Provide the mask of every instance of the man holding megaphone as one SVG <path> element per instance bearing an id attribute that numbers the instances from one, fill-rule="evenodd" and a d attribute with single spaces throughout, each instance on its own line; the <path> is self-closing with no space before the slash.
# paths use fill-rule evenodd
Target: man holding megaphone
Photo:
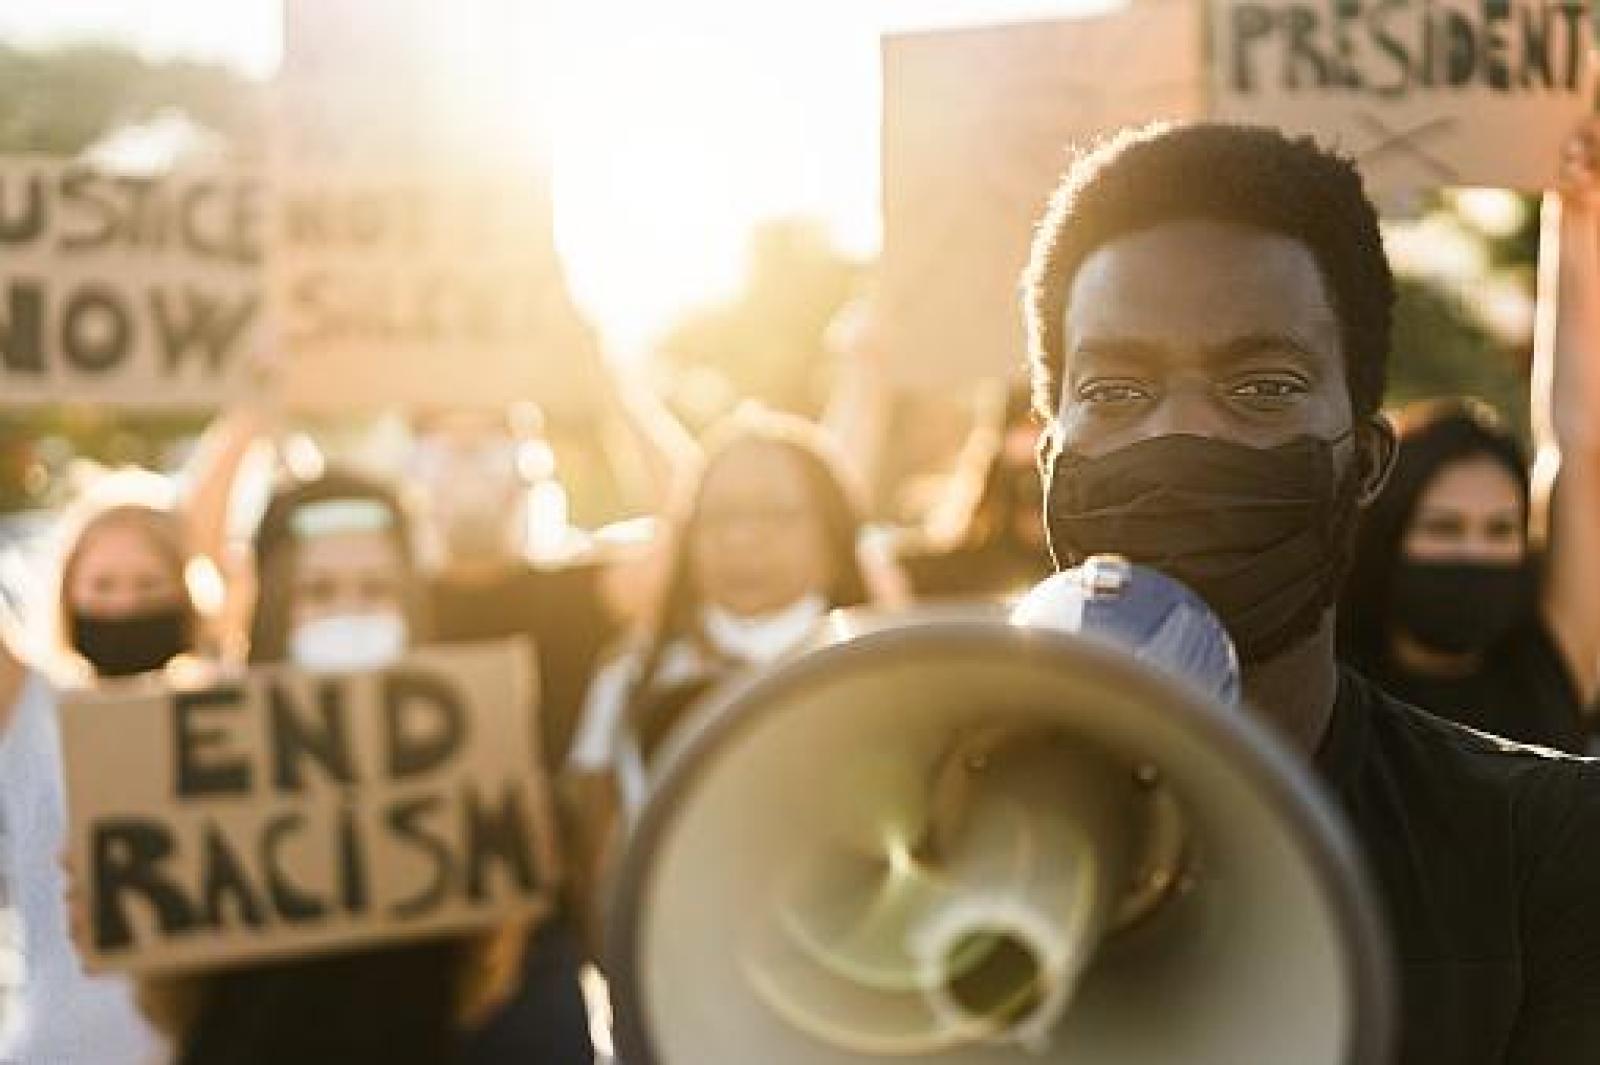
<path id="1" fill-rule="evenodd" d="M 1036 1060 L 1079 1065 L 1524 1065 L 1600 1061 L 1600 771 L 1591 763 L 1469 732 L 1400 703 L 1336 662 L 1333 607 L 1362 507 L 1380 490 L 1394 458 L 1394 434 L 1379 414 L 1394 292 L 1374 210 L 1349 162 L 1271 130 L 1199 124 L 1124 132 L 1075 164 L 1038 230 L 1026 295 L 1050 545 L 1063 572 L 1033 591 L 1013 617 L 833 618 L 823 646 L 711 697 L 667 745 L 613 883 L 606 951 L 620 1060 L 629 1065 L 859 1065 L 882 1058 L 974 1065 Z"/>
<path id="2" fill-rule="evenodd" d="M 1049 428 L 1042 449 L 1051 548 L 1063 566 L 1111 550 L 1180 578 L 1221 617 L 1239 650 L 1247 703 L 1316 764 L 1356 829 L 1385 905 L 1400 977 L 1400 1061 L 1418 1064 L 1600 1062 L 1600 775 L 1591 764 L 1505 743 L 1440 722 L 1389 697 L 1335 662 L 1333 606 L 1359 512 L 1382 486 L 1394 455 L 1394 435 L 1380 415 L 1394 291 L 1374 211 L 1352 166 L 1313 145 L 1266 130 L 1204 125 L 1125 132 L 1077 163 L 1057 192 L 1035 238 L 1026 299 L 1036 403 Z"/>

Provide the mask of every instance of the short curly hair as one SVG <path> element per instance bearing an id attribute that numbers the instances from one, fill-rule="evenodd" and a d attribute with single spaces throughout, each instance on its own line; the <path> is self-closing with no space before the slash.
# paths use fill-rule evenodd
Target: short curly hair
<path id="1" fill-rule="evenodd" d="M 1213 221 L 1238 224 L 1296 239 L 1309 247 L 1330 291 L 1339 320 L 1347 386 L 1356 417 L 1370 416 L 1378 409 L 1385 385 L 1394 294 L 1393 279 L 1382 245 L 1376 212 L 1352 163 L 1319 147 L 1310 137 L 1290 138 L 1270 128 L 1214 123 L 1162 124 L 1121 131 L 1077 159 L 1067 172 L 1038 225 L 1024 282 L 1034 406 L 1048 425 L 1056 417 L 1066 357 L 1066 304 L 1077 271 L 1091 252 L 1117 238 L 1170 221 Z"/>

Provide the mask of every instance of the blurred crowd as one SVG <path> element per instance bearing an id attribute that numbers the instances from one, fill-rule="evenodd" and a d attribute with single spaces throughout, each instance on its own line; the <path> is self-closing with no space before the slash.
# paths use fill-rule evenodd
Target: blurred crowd
<path id="1" fill-rule="evenodd" d="M 569 524 L 563 479 L 534 408 L 414 412 L 383 462 L 352 446 L 318 446 L 273 412 L 248 406 L 220 414 L 179 471 L 109 470 L 47 523 L 51 576 L 8 618 L 0 653 L 0 944 L 0 1062 L 173 1061 L 197 1065 L 315 1061 L 588 1063 L 607 1048 L 594 964 L 605 873 L 630 813 L 646 796 L 652 763 L 712 688 L 802 648 L 830 610 L 898 611 L 929 600 L 1008 602 L 1052 572 L 1041 471 L 1053 441 L 1026 388 L 1012 387 L 982 410 L 926 523 L 907 529 L 869 520 L 861 486 L 878 479 L 886 441 L 871 327 L 838 331 L 847 374 L 821 422 L 748 405 L 696 440 L 645 395 L 629 407 L 653 488 L 633 519 L 594 530 Z M 72 945 L 72 874 L 59 862 L 67 825 L 56 691 L 144 683 L 150 674 L 284 662 L 312 671 L 380 668 L 418 645 L 523 636 L 538 670 L 541 759 L 561 803 L 570 874 L 563 906 L 537 926 L 141 981 L 85 973 Z M 1393 474 L 1365 513 L 1340 599 L 1340 656 L 1405 700 L 1497 736 L 1578 754 L 1591 747 L 1599 645 L 1599 417 L 1573 368 L 1597 356 L 1573 321 L 1576 292 L 1600 291 L 1600 266 L 1575 252 L 1548 265 L 1546 330 L 1533 380 L 1534 447 L 1475 399 L 1439 399 L 1390 412 L 1399 444 Z"/>

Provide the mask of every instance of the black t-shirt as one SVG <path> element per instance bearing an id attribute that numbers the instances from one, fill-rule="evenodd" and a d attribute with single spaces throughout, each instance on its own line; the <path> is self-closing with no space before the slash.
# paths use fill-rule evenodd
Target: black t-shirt
<path id="1" fill-rule="evenodd" d="M 541 737 L 546 765 L 553 779 L 563 765 L 599 654 L 620 631 L 605 604 L 601 588 L 602 565 L 590 564 L 544 569 L 518 564 L 489 581 L 453 581 L 438 577 L 431 586 L 434 625 L 440 640 L 464 642 L 516 636 L 530 638 L 539 680 Z M 522 982 L 513 999 L 467 1042 L 463 1059 L 468 1062 L 525 1061 L 539 1065 L 568 1065 L 593 1059 L 578 975 L 581 960 L 569 927 L 547 925 L 525 953 Z"/>
<path id="2" fill-rule="evenodd" d="M 178 1058 L 179 1065 L 443 1065 L 458 1060 L 460 1033 L 456 1018 L 461 946 L 452 940 L 429 942 L 325 956 L 263 963 L 206 976 L 202 1008 Z"/>
<path id="3" fill-rule="evenodd" d="M 1480 669 L 1461 678 L 1441 679 L 1414 674 L 1391 662 L 1371 675 L 1384 689 L 1411 704 L 1468 727 L 1517 741 L 1575 753 L 1584 751 L 1579 694 L 1564 659 L 1544 625 L 1537 623 L 1523 626 L 1484 655 Z"/>
<path id="4" fill-rule="evenodd" d="M 1464 729 L 1402 703 L 1348 670 L 1342 677 L 1336 709 L 1316 761 L 1352 820 L 1385 903 L 1400 967 L 1402 1044 L 1398 1065 L 1564 1065 L 1600 1061 L 1600 764 L 1523 746 Z"/>
<path id="5" fill-rule="evenodd" d="M 537 658 L 544 754 L 553 771 L 562 765 L 582 708 L 583 698 L 600 652 L 615 638 L 619 630 L 604 603 L 601 587 L 602 568 L 598 563 L 546 569 L 520 565 L 489 581 L 458 582 L 440 578 L 431 584 L 433 619 L 440 640 L 462 642 L 523 635 L 531 639 Z"/>

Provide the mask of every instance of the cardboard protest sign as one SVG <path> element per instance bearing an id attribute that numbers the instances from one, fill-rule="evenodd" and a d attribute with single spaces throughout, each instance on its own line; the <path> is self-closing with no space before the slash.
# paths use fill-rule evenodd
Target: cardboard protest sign
<path id="1" fill-rule="evenodd" d="M 1075 148 L 1124 125 L 1200 115 L 1205 84 L 1202 7 L 1187 0 L 1151 0 L 1115 14 L 1050 22 L 890 35 L 884 41 L 883 195 L 884 243 L 879 311 L 892 378 L 907 388 L 939 388 L 980 378 L 1019 375 L 1026 357 L 1017 290 L 1034 223 Z"/>
<path id="2" fill-rule="evenodd" d="M 1594 83 L 1589 4 L 1580 0 L 1387 0 L 1363 3 L 1346 0 L 1215 0 L 1212 21 L 1214 112 L 1218 118 L 1266 124 L 1309 135 L 1356 158 L 1369 187 L 1381 192 L 1447 185 L 1499 186 L 1535 190 L 1554 185 L 1562 142 L 1593 109 Z"/>
<path id="3" fill-rule="evenodd" d="M 884 46 L 882 330 L 894 380 L 907 388 L 936 388 L 1020 372 L 1025 347 L 1017 290 L 1033 225 L 1073 151 L 1114 128 L 1161 119 L 1209 118 L 1270 125 L 1310 136 L 1355 158 L 1376 194 L 1457 184 L 1543 189 L 1555 180 L 1561 143 L 1593 109 L 1596 69 L 1590 47 L 1590 3 L 1576 0 L 1148 0 L 1108 16 L 890 36 Z"/>
<path id="4" fill-rule="evenodd" d="M 195 689 L 102 691 L 66 697 L 61 716 L 67 774 L 71 852 L 87 898 L 91 961 L 106 967 L 141 972 L 199 968 L 275 956 L 341 949 L 488 926 L 548 908 L 557 874 L 556 840 L 538 746 L 530 657 L 515 640 L 424 650 L 381 672 L 347 676 L 309 676 L 286 667 L 256 669 L 240 679 Z"/>
<path id="5" fill-rule="evenodd" d="M 570 299 L 554 244 L 547 154 L 527 115 L 537 99 L 526 83 L 528 5 L 504 0 L 469 0 L 445 6 L 416 0 L 292 0 L 285 6 L 285 63 L 276 88 L 271 306 L 285 352 L 283 390 L 289 406 L 314 412 L 380 406 L 493 406 L 531 398 L 549 407 L 588 410 L 594 405 L 602 370 L 596 341 Z"/>
<path id="6" fill-rule="evenodd" d="M 274 91 L 277 97 L 277 149 L 289 158 L 313 161 L 320 165 L 360 166 L 364 162 L 414 160 L 419 130 L 439 124 L 429 116 L 429 84 L 418 74 L 426 67 L 427 37 L 421 0 L 285 0 L 283 5 L 284 55 Z"/>
<path id="7" fill-rule="evenodd" d="M 590 340 L 569 303 L 553 250 L 547 197 L 538 186 L 505 176 L 409 175 L 370 178 L 348 173 L 280 173 L 272 287 L 278 334 L 288 356 L 283 369 L 286 402 L 299 409 L 325 410 L 388 404 L 413 405 L 455 404 L 497 406 L 516 399 L 557 397 L 582 381 L 573 371 L 584 366 Z"/>
<path id="8" fill-rule="evenodd" d="M 229 400 L 249 384 L 262 330 L 261 267 L 265 195 L 259 175 L 245 172 L 182 172 L 160 177 L 131 177 L 100 172 L 86 164 L 43 157 L 0 157 L 0 405 L 83 402 L 126 407 L 209 408 Z"/>

